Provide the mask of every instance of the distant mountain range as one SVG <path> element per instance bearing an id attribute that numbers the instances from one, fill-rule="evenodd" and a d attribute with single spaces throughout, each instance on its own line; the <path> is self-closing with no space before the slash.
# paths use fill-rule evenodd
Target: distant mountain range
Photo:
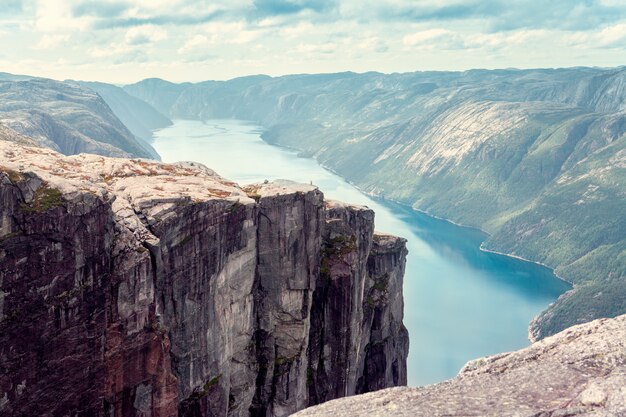
<path id="1" fill-rule="evenodd" d="M 293 75 L 274 78 L 261 75 L 221 81 L 176 84 L 155 78 L 122 87 L 101 83 L 50 80 L 0 73 L 0 135 L 25 143 L 31 139 L 66 154 L 87 152 L 105 155 L 159 158 L 149 143 L 152 130 L 171 124 L 169 118 L 195 119 L 234 118 L 256 121 L 266 128 L 265 141 L 299 150 L 303 155 L 311 156 L 366 191 L 413 206 L 417 209 L 490 232 L 484 248 L 547 264 L 576 286 L 539 317 L 531 327 L 533 337 L 542 338 L 579 322 L 626 313 L 626 67 L 609 69 L 586 68 L 444 72 Z"/>
<path id="2" fill-rule="evenodd" d="M 565 69 L 443 72 L 295 75 L 280 77 L 254 76 L 225 81 L 176 84 L 154 78 L 123 87 L 125 91 L 141 99 L 169 117 L 189 119 L 234 118 L 253 120 L 268 128 L 263 138 L 271 143 L 296 149 L 306 156 L 312 156 L 364 190 L 467 225 L 476 226 L 492 234 L 483 247 L 545 264 L 577 286 L 534 322 L 531 333 L 538 339 L 574 324 L 626 312 L 626 69 L 569 68 Z"/>
<path id="3" fill-rule="evenodd" d="M 151 136 L 150 129 L 166 126 L 169 120 L 145 103 L 127 94 L 123 90 L 113 86 L 90 83 L 62 82 L 46 79 L 23 76 L 18 76 L 2 73 L 0 77 L 0 125 L 17 133 L 30 137 L 37 143 L 68 155 L 82 153 L 93 153 L 108 156 L 129 157 L 131 156 L 158 159 L 158 155 L 147 141 Z"/>

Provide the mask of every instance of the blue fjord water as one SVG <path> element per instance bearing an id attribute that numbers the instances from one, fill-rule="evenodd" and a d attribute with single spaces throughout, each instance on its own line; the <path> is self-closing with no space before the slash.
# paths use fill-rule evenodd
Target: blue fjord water
<path id="1" fill-rule="evenodd" d="M 407 238 L 409 252 L 404 284 L 405 315 L 404 322 L 410 333 L 409 385 L 422 385 L 438 382 L 454 376 L 469 359 L 517 349 L 528 345 L 527 328 L 529 321 L 569 288 L 568 284 L 556 278 L 551 270 L 536 264 L 496 254 L 483 252 L 478 248 L 487 235 L 479 230 L 458 226 L 391 202 L 374 199 L 364 194 L 335 174 L 323 168 L 313 159 L 298 157 L 295 152 L 269 145 L 260 138 L 263 129 L 249 122 L 233 120 L 187 121 L 178 120 L 170 127 L 156 131 L 153 145 L 165 162 L 191 160 L 203 163 L 225 177 L 242 185 L 267 179 L 288 179 L 317 185 L 327 197 L 370 207 L 376 212 L 376 230 Z"/>

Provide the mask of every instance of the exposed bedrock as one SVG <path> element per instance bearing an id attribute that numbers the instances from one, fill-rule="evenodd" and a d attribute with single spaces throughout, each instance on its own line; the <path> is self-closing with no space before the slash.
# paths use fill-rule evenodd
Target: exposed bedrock
<path id="1" fill-rule="evenodd" d="M 504 353 L 471 361 L 453 379 L 440 383 L 419 388 L 397 387 L 357 396 L 333 400 L 297 413 L 294 417 L 342 417 L 363 416 L 386 417 L 464 417 L 468 416 L 497 417 L 626 417 L 626 314 L 612 319 L 601 319 L 573 327 L 516 352 Z"/>
<path id="2" fill-rule="evenodd" d="M 374 234 L 374 213 L 366 208 L 325 201 L 317 187 L 281 181 L 242 188 L 193 163 L 170 164 L 86 155 L 66 157 L 48 149 L 27 147 L 0 141 L 0 416 L 282 416 L 326 400 L 406 383 L 407 332 L 403 325 L 402 283 L 406 251 L 404 239 Z"/>

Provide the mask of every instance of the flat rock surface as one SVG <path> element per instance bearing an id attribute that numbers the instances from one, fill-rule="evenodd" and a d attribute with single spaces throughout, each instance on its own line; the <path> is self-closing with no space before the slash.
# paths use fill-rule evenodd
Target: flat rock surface
<path id="1" fill-rule="evenodd" d="M 545 339 L 519 351 L 497 355 L 469 362 L 454 379 L 439 384 L 418 388 L 393 388 L 357 396 L 331 401 L 295 414 L 299 417 L 334 416 L 412 416 L 517 416 L 521 417 L 592 416 L 626 416 L 626 314 L 613 319 L 602 319 L 570 328 L 554 336 Z"/>
<path id="2" fill-rule="evenodd" d="M 184 162 L 173 164 L 161 163 L 149 160 L 104 157 L 91 154 L 84 154 L 65 156 L 47 148 L 16 146 L 11 142 L 0 140 L 0 160 L 3 167 L 20 173 L 33 172 L 47 182 L 49 186 L 60 189 L 66 199 L 71 199 L 72 193 L 80 193 L 87 190 L 99 195 L 111 194 L 125 199 L 141 209 L 144 205 L 166 204 L 186 200 L 190 202 L 214 199 L 229 199 L 242 202 L 252 202 L 236 184 L 223 178 L 208 168 L 198 163 Z"/>
<path id="3" fill-rule="evenodd" d="M 176 416 L 283 417 L 325 400 L 405 384 L 409 337 L 402 323 L 402 284 L 406 252 L 403 239 L 391 239 L 381 252 L 379 240 L 373 237 L 374 213 L 368 209 L 334 202 L 328 208 L 318 187 L 281 180 L 241 188 L 202 165 L 191 162 L 168 164 L 141 159 L 120 159 L 87 154 L 64 156 L 47 148 L 17 145 L 13 131 L 0 129 L 0 162 L 0 371 L 0 411 L 0 416 Z M 19 143 L 31 143 L 19 136 Z"/>

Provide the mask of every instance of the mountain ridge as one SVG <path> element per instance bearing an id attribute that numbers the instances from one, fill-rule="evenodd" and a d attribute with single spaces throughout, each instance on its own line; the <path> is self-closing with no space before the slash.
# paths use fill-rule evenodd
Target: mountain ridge
<path id="1" fill-rule="evenodd" d="M 0 138 L 0 370 L 0 416 L 26 415 L 151 416 L 283 416 L 333 398 L 407 383 L 408 332 L 403 324 L 402 286 L 406 253 L 405 239 L 374 232 L 374 212 L 368 208 L 327 200 L 316 186 L 283 181 L 252 185 L 244 189 L 194 161 L 171 164 L 135 159 L 110 158 L 87 154 L 65 156 L 44 147 L 23 146 Z"/>
<path id="2" fill-rule="evenodd" d="M 244 87 L 225 81 L 178 85 L 167 83 L 167 100 L 160 99 L 159 83 L 128 85 L 124 89 L 156 106 L 160 103 L 171 118 L 205 119 L 231 117 L 256 121 L 267 128 L 262 138 L 268 142 L 298 150 L 304 155 L 313 157 L 365 191 L 390 198 L 441 217 L 483 229 L 491 235 L 483 247 L 545 264 L 578 287 L 533 324 L 533 332 L 539 338 L 588 319 L 626 312 L 620 297 L 626 298 L 626 223 L 618 214 L 625 211 L 626 176 L 624 172 L 626 119 L 626 68 L 581 68 L 522 70 L 477 70 L 462 72 L 427 72 L 398 74 L 350 73 L 288 76 L 262 79 Z M 610 293 L 601 290 L 603 286 L 613 289 Z"/>
<path id="3" fill-rule="evenodd" d="M 120 157 L 131 156 L 158 159 L 158 155 L 149 144 L 152 129 L 167 126 L 170 120 L 159 114 L 147 104 L 127 94 L 117 87 L 104 84 L 93 84 L 92 87 L 101 89 L 107 100 L 103 99 L 95 90 L 83 84 L 69 80 L 59 81 L 44 78 L 7 74 L 0 74 L 0 123 L 11 129 L 34 139 L 41 145 L 69 155 L 84 152 Z M 123 101 L 129 101 L 133 104 L 130 108 L 123 105 Z"/>

